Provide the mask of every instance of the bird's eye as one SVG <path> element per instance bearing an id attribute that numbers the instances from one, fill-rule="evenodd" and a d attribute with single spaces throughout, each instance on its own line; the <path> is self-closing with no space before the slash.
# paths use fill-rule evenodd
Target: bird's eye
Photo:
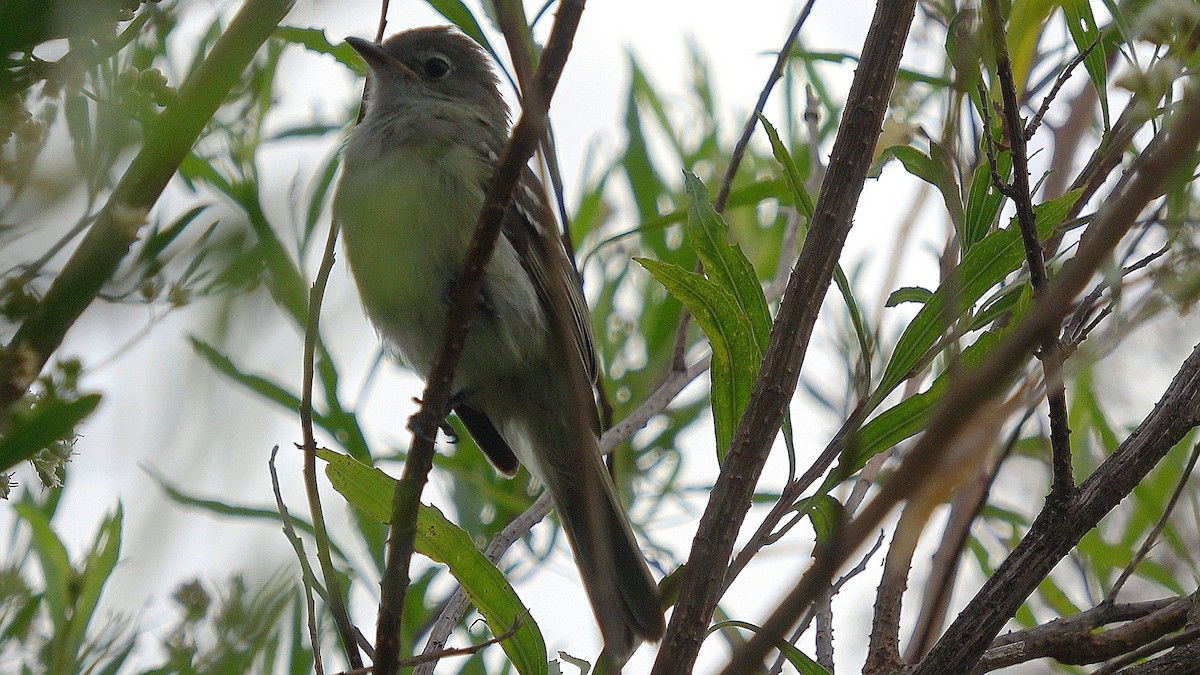
<path id="1" fill-rule="evenodd" d="M 444 58 L 440 56 L 433 56 L 428 58 L 423 62 L 422 67 L 426 76 L 434 80 L 439 80 L 445 77 L 449 72 L 451 67 L 449 62 Z"/>

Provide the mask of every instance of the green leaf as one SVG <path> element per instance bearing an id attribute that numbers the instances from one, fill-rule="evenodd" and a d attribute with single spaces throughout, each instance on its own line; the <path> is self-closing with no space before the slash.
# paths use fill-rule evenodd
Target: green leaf
<path id="1" fill-rule="evenodd" d="M 5 471 L 25 460 L 30 459 L 43 449 L 58 441 L 70 440 L 78 424 L 96 409 L 101 399 L 101 394 L 88 394 L 73 400 L 66 401 L 56 398 L 41 398 L 26 412 L 11 414 L 7 428 L 0 438 L 0 471 Z"/>
<path id="2" fill-rule="evenodd" d="M 1061 0 L 1068 28 L 1076 47 L 1080 54 L 1096 45 L 1084 58 L 1083 64 L 1097 93 L 1101 108 L 1104 130 L 1110 129 L 1110 114 L 1108 102 L 1107 77 L 1107 61 L 1103 41 L 1090 5 L 1090 0 Z"/>
<path id="3" fill-rule="evenodd" d="M 42 596 L 48 608 L 55 635 L 66 631 L 70 598 L 69 584 L 72 579 L 73 571 L 65 545 L 54 530 L 47 515 L 31 500 L 27 499 L 18 503 L 14 507 L 15 513 L 29 524 L 31 532 L 31 547 L 38 557 L 44 582 L 44 589 Z"/>
<path id="4" fill-rule="evenodd" d="M 495 51 L 487 39 L 480 25 L 472 13 L 461 0 L 429 0 L 429 5 L 444 17 L 477 42 L 495 57 Z"/>
<path id="5" fill-rule="evenodd" d="M 914 394 L 873 418 L 862 427 L 834 472 L 839 481 L 859 470 L 874 456 L 913 436 L 922 430 L 933 408 L 939 403 L 948 384 L 948 371 L 939 375 L 925 392 Z M 965 366 L 977 366 L 999 341 L 999 335 L 986 331 L 960 355 Z"/>
<path id="6" fill-rule="evenodd" d="M 897 158 L 909 173 L 929 183 L 938 189 L 956 230 L 962 235 L 963 209 L 958 182 L 950 169 L 951 163 L 944 150 L 937 142 L 930 141 L 930 156 L 911 146 L 896 146 L 886 149 L 885 155 L 889 154 Z M 878 162 L 884 161 L 882 157 Z"/>
<path id="7" fill-rule="evenodd" d="M 49 609 L 53 630 L 43 653 L 47 672 L 77 672 L 85 654 L 88 627 L 98 604 L 100 595 L 118 560 L 120 547 L 123 512 L 120 507 L 101 524 L 81 570 L 77 572 L 72 566 L 65 546 L 54 529 L 46 513 L 29 499 L 14 506 L 17 514 L 29 524 L 31 532 L 31 544 L 40 561 L 45 587 L 43 595 Z"/>
<path id="8" fill-rule="evenodd" d="M 537 625 L 502 573 L 474 545 L 469 534 L 449 521 L 435 508 L 423 504 L 419 505 L 415 549 L 436 562 L 446 564 L 461 585 L 472 603 L 484 617 L 495 635 L 501 635 L 516 627 L 514 634 L 500 643 L 520 674 L 546 674 L 548 658 L 544 640 Z M 326 472 L 334 488 L 352 504 L 374 519 L 387 524 L 391 517 L 391 507 L 396 481 L 380 470 L 366 465 L 348 456 L 325 449 L 317 449 L 318 456 L 328 462 Z"/>
<path id="9" fill-rule="evenodd" d="M 815 207 L 810 196 L 807 191 L 800 170 L 796 165 L 789 151 L 782 141 L 777 131 L 764 116 L 759 114 L 759 120 L 769 138 L 774 156 L 784 169 L 784 173 L 787 183 L 795 198 L 795 204 L 810 222 L 815 211 Z"/>
<path id="10" fill-rule="evenodd" d="M 300 398 L 276 382 L 261 376 L 247 373 L 228 357 L 209 344 L 195 337 L 188 337 L 189 341 L 197 354 L 219 373 L 290 413 L 294 413 L 300 407 Z M 313 419 L 315 424 L 332 435 L 355 457 L 364 458 L 370 457 L 365 438 L 354 414 L 340 409 L 337 405 L 336 392 L 326 388 L 326 401 L 332 410 L 325 411 L 313 410 Z M 332 368 L 327 358 L 319 358 L 317 364 L 318 371 L 323 383 L 336 378 L 326 370 Z M 322 349 L 321 357 L 327 356 Z"/>
<path id="11" fill-rule="evenodd" d="M 195 337 L 189 337 L 189 341 L 196 353 L 218 372 L 227 377 L 263 398 L 291 411 L 297 410 L 300 404 L 300 398 L 280 385 L 263 377 L 244 372 L 227 356 L 211 345 Z"/>
<path id="12" fill-rule="evenodd" d="M 193 221 L 204 211 L 208 208 L 209 204 L 200 204 L 181 215 L 165 228 L 161 229 L 156 228 L 145 238 L 145 242 L 138 254 L 138 261 L 144 264 L 149 263 L 157 258 L 169 244 L 173 242 L 184 230 Z"/>
<path id="13" fill-rule="evenodd" d="M 729 292 L 736 302 L 742 314 L 748 319 L 756 342 L 764 352 L 770 339 L 771 318 L 762 287 L 751 263 L 739 245 L 728 243 L 729 230 L 722 217 L 715 212 L 708 198 L 707 189 L 697 176 L 685 171 L 685 187 L 689 200 L 686 234 L 688 243 L 697 253 L 704 266 L 705 276 Z"/>
<path id="14" fill-rule="evenodd" d="M 885 307 L 894 307 L 906 303 L 912 303 L 923 304 L 929 300 L 933 293 L 927 289 L 920 287 L 902 287 L 892 292 L 887 299 L 885 303 Z"/>
<path id="15" fill-rule="evenodd" d="M 961 244 L 964 255 L 989 233 L 996 223 L 1004 202 L 1004 196 L 996 187 L 993 181 L 990 163 L 985 158 L 975 169 L 968 195 L 961 240 Z M 1006 181 L 1011 174 L 1012 162 L 1011 152 L 1002 152 L 997 157 L 997 173 Z M 980 156 L 986 156 L 981 151 Z"/>
<path id="16" fill-rule="evenodd" d="M 872 398 L 874 402 L 882 401 L 926 356 L 929 350 L 954 320 L 967 311 L 991 288 L 1020 267 L 1025 258 L 1021 235 L 1014 222 L 1009 227 L 989 234 L 966 254 L 948 281 L 942 284 L 928 299 L 901 335 Z M 1052 234 L 1078 198 L 1079 192 L 1074 190 L 1060 198 L 1035 206 L 1036 223 L 1040 239 L 1044 240 Z M 957 301 L 953 310 L 946 307 L 952 298 Z"/>
<path id="17" fill-rule="evenodd" d="M 86 558 L 81 575 L 74 580 L 76 594 L 70 620 L 70 628 L 67 634 L 65 652 L 74 655 L 83 653 L 86 649 L 87 629 L 99 603 L 100 596 L 118 561 L 122 537 L 123 509 L 119 504 L 115 512 L 104 520 L 97 532 L 91 549 Z"/>
<path id="18" fill-rule="evenodd" d="M 765 130 L 771 143 L 774 156 L 784 169 L 787 184 L 791 191 L 794 203 L 810 223 L 815 209 L 804 183 L 801 172 L 794 162 L 790 153 L 782 141 L 777 131 L 761 113 L 759 119 Z M 847 306 L 860 348 L 862 362 L 866 371 L 866 380 L 870 380 L 871 349 L 872 339 L 870 330 L 854 296 L 847 278 L 839 263 L 835 269 L 835 280 L 840 293 Z"/>
<path id="19" fill-rule="evenodd" d="M 686 240 L 703 264 L 704 276 L 673 264 L 642 258 L 636 258 L 677 299 L 686 305 L 708 337 L 713 351 L 713 364 L 710 372 L 712 405 L 718 460 L 723 459 L 731 444 L 733 435 L 748 402 L 770 334 L 771 320 L 765 297 L 752 265 L 739 246 L 728 243 L 728 226 L 709 202 L 706 188 L 696 175 L 685 172 L 685 186 L 688 197 L 688 218 L 685 228 Z"/>
<path id="20" fill-rule="evenodd" d="M 1016 0 L 1012 3 L 1007 22 L 1007 41 L 1011 56 L 1013 73 L 1018 89 L 1018 98 L 1022 98 L 1025 92 L 1028 79 L 1035 60 L 1038 56 L 1037 47 L 1042 38 L 1047 21 L 1054 8 L 1062 0 Z M 984 19 L 991 20 L 991 16 Z"/>
<path id="21" fill-rule="evenodd" d="M 806 510 L 808 516 L 813 525 L 817 543 L 829 543 L 836 529 L 843 522 L 845 514 L 843 505 L 837 500 L 827 495 L 823 495 L 808 504 Z"/>
<path id="22" fill-rule="evenodd" d="M 872 333 L 854 295 L 849 281 L 840 264 L 835 265 L 834 280 L 841 296 L 846 304 L 848 313 L 859 345 L 861 362 L 863 369 L 863 379 L 868 383 L 871 379 L 872 348 L 873 340 Z"/>
<path id="23" fill-rule="evenodd" d="M 644 258 L 634 259 L 645 268 L 676 298 L 686 305 L 709 340 L 712 353 L 710 393 L 719 460 L 723 459 L 729 448 L 739 419 L 749 399 L 761 359 L 761 352 L 752 334 L 749 322 L 730 293 L 703 276 L 671 264 Z"/>
<path id="24" fill-rule="evenodd" d="M 802 675 L 831 675 L 828 671 L 793 645 L 782 638 L 776 641 L 775 646 L 790 664 Z M 743 621 L 728 620 L 715 623 L 708 630 L 706 635 L 727 628 L 739 628 L 749 630 L 756 633 L 760 630 L 759 626 Z"/>
<path id="25" fill-rule="evenodd" d="M 275 36 L 287 42 L 300 45 L 311 51 L 332 56 L 339 62 L 361 75 L 365 75 L 367 70 L 361 56 L 347 43 L 343 41 L 335 45 L 329 39 L 323 29 L 308 27 L 280 26 L 275 29 Z"/>

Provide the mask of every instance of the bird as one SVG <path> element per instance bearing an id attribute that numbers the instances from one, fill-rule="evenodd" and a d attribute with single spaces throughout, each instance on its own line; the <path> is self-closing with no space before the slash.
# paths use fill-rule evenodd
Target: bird
<path id="1" fill-rule="evenodd" d="M 600 368 L 579 276 L 561 240 L 542 184 L 526 165 L 505 212 L 501 232 L 484 275 L 453 386 L 451 409 L 498 471 L 512 477 L 523 463 L 548 491 L 570 545 L 604 643 L 601 661 L 620 668 L 642 641 L 658 641 L 666 625 L 658 589 L 605 466 L 598 444 L 600 421 L 594 397 L 582 412 L 575 403 L 567 370 L 580 367 L 595 384 Z M 509 111 L 488 55 L 473 39 L 446 25 L 402 31 L 379 43 L 353 37 L 346 40 L 369 66 L 365 111 L 346 144 L 333 210 L 344 237 L 344 250 L 367 315 L 382 337 L 421 378 L 428 378 L 439 346 L 446 314 L 493 170 L 509 136 Z"/>

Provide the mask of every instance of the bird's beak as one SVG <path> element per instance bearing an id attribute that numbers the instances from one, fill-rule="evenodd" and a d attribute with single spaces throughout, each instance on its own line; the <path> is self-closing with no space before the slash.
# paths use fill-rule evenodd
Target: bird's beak
<path id="1" fill-rule="evenodd" d="M 385 51 L 381 45 L 358 37 L 350 36 L 345 40 L 355 51 L 359 53 L 367 64 L 371 71 L 378 72 L 393 72 L 410 79 L 418 79 L 417 74 L 410 68 L 393 57 Z"/>

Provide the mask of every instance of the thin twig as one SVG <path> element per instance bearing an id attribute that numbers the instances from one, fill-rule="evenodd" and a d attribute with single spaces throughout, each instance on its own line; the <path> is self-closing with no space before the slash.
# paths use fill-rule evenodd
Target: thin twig
<path id="1" fill-rule="evenodd" d="M 1057 96 L 1060 90 L 1072 73 L 1100 43 L 1101 36 L 1098 36 L 1089 46 L 1070 61 L 1056 79 L 1050 91 L 1035 114 L 1026 126 L 1024 133 L 1025 141 L 1031 140 L 1049 110 L 1050 106 Z"/>
<path id="2" fill-rule="evenodd" d="M 417 656 L 400 659 L 398 665 L 402 668 L 418 666 L 435 663 L 442 658 L 473 655 L 481 651 L 485 648 L 499 643 L 515 635 L 522 624 L 522 620 L 518 619 L 510 629 L 501 634 L 488 639 L 480 643 L 466 647 L 456 648 L 446 648 L 430 653 L 425 653 Z M 375 672 L 374 666 L 345 671 L 338 675 L 364 675 Z"/>
<path id="3" fill-rule="evenodd" d="M 317 276 L 310 289 L 303 356 L 302 394 L 299 409 L 302 434 L 303 476 L 307 500 L 313 525 L 317 556 L 327 591 L 327 600 L 348 659 L 352 667 L 361 667 L 362 663 L 355 636 L 356 632 L 346 606 L 337 571 L 332 560 L 330 541 L 320 498 L 313 419 L 313 387 L 315 372 L 315 356 L 320 338 L 319 328 L 320 310 L 328 280 L 334 263 L 336 241 L 340 227 L 334 220 L 330 226 Z"/>
<path id="4" fill-rule="evenodd" d="M 1115 659 L 1101 668 L 1092 671 L 1091 675 L 1114 675 L 1120 672 L 1126 667 L 1170 647 L 1187 644 L 1200 638 L 1200 627 L 1194 627 L 1174 634 L 1164 636 Z M 1148 668 L 1145 672 L 1159 673 L 1164 672 L 1183 673 L 1192 672 L 1196 663 L 1194 658 L 1190 658 L 1185 663 L 1173 665 L 1179 666 L 1172 670 L 1151 670 L 1156 664 L 1149 662 L 1142 664 Z"/>
<path id="5" fill-rule="evenodd" d="M 549 105 L 568 55 L 583 9 L 583 0 L 562 1 L 551 34 L 531 86 L 524 94 L 522 112 L 492 176 L 479 219 L 448 307 L 441 343 L 422 396 L 422 404 L 409 423 L 413 438 L 402 477 L 397 483 L 392 505 L 386 566 L 381 583 L 381 596 L 376 641 L 376 675 L 391 675 L 396 672 L 400 655 L 400 627 L 415 534 L 417 506 L 432 465 L 435 437 L 448 411 L 455 371 L 464 346 L 471 315 L 481 287 L 483 272 L 500 232 L 503 217 L 518 179 L 542 135 Z"/>
<path id="6" fill-rule="evenodd" d="M 324 666 L 321 654 L 320 636 L 318 630 L 314 597 L 314 588 L 319 586 L 304 550 L 303 542 L 292 525 L 290 516 L 282 496 L 278 475 L 275 462 L 279 446 L 274 446 L 268 464 L 272 486 L 284 534 L 293 548 L 301 568 L 301 578 L 305 593 L 309 639 L 313 652 L 314 670 L 317 675 L 324 675 Z"/>
<path id="7" fill-rule="evenodd" d="M 1101 604 L 1088 610 L 1027 629 L 1005 634 L 995 639 L 984 654 L 974 672 L 986 672 L 1042 658 L 1054 658 L 1062 663 L 1078 665 L 1098 662 L 1119 654 L 1128 654 L 1134 646 L 1156 643 L 1164 634 L 1179 629 L 1184 623 L 1193 598 L 1176 597 L 1126 604 Z M 1103 631 L 1097 629 L 1115 623 L 1123 624 Z M 1159 647 L 1149 653 L 1163 649 Z"/>

